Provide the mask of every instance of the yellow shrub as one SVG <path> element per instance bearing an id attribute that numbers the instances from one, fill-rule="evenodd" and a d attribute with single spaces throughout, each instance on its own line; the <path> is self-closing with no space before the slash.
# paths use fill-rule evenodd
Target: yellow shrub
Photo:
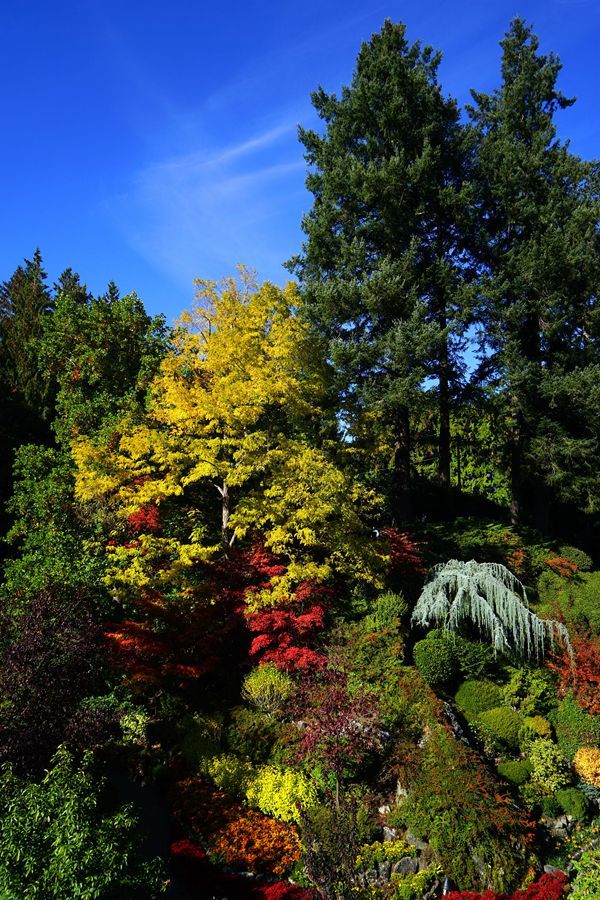
<path id="1" fill-rule="evenodd" d="M 267 765 L 258 769 L 255 776 L 249 782 L 246 789 L 246 799 L 249 804 L 256 807 L 266 814 L 281 820 L 291 822 L 299 822 L 301 809 L 310 807 L 316 803 L 317 797 L 316 789 L 312 781 L 302 773 L 291 769 L 283 769 L 276 766 Z"/>
<path id="2" fill-rule="evenodd" d="M 576 753 L 574 759 L 574 766 L 577 773 L 583 781 L 600 789 L 600 748 L 592 747 L 581 747 Z"/>

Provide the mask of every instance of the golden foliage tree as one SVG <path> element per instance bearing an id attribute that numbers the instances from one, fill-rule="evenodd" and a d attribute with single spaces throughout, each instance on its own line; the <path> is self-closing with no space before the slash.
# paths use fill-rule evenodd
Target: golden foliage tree
<path id="1" fill-rule="evenodd" d="M 190 567 L 226 552 L 235 540 L 258 531 L 269 548 L 285 557 L 288 569 L 269 596 L 271 603 L 280 599 L 302 580 L 324 580 L 340 569 L 369 580 L 377 562 L 367 545 L 359 511 L 374 506 L 377 498 L 357 486 L 333 456 L 329 442 L 318 439 L 324 415 L 322 405 L 326 390 L 326 364 L 315 364 L 315 341 L 295 313 L 301 298 L 291 282 L 283 290 L 267 282 L 259 287 L 244 269 L 239 280 L 197 281 L 195 306 L 180 318 L 171 349 L 154 381 L 148 411 L 142 422 L 124 419 L 109 445 L 98 446 L 83 438 L 72 446 L 78 471 L 76 492 L 81 501 L 108 502 L 122 519 L 144 508 L 176 501 L 186 510 L 175 533 L 139 534 L 134 542 L 112 548 L 114 580 L 138 588 L 154 583 L 182 584 Z M 218 505 L 219 528 L 215 527 Z"/>

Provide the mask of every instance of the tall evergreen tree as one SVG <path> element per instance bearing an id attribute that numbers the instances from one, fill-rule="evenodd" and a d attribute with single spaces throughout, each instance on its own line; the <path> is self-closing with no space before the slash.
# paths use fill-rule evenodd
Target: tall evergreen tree
<path id="1" fill-rule="evenodd" d="M 86 285 L 82 283 L 79 274 L 75 272 L 69 267 L 61 273 L 58 281 L 54 285 L 54 291 L 56 296 L 61 295 L 69 296 L 72 300 L 79 304 L 84 305 L 88 304 L 91 299 L 91 295 L 87 289 Z"/>
<path id="2" fill-rule="evenodd" d="M 43 321 L 52 311 L 53 303 L 51 294 L 46 283 L 47 274 L 44 270 L 40 250 L 36 249 L 32 259 L 19 266 L 11 277 L 0 286 L 0 373 L 6 389 L 17 398 L 24 401 L 26 405 L 41 410 L 45 404 L 45 382 L 38 362 L 39 342 Z"/>
<path id="3" fill-rule="evenodd" d="M 366 407 L 391 432 L 394 449 L 394 510 L 397 520 L 410 516 L 410 416 L 426 376 L 434 376 L 439 406 L 439 477 L 447 487 L 450 477 L 450 402 L 458 371 L 457 342 L 460 332 L 456 310 L 466 260 L 460 224 L 467 194 L 462 135 L 456 103 L 443 96 L 436 76 L 441 56 L 430 48 L 407 42 L 404 25 L 386 21 L 382 30 L 361 48 L 351 86 L 343 88 L 339 98 L 320 89 L 313 94 L 312 103 L 325 124 L 324 135 L 300 128 L 300 137 L 310 169 L 306 184 L 315 197 L 313 207 L 302 223 L 307 237 L 301 254 L 288 264 L 303 284 L 308 312 L 316 326 L 328 336 L 330 353 L 339 373 L 341 414 L 349 421 Z"/>
<path id="4" fill-rule="evenodd" d="M 540 54 L 538 39 L 521 19 L 514 20 L 502 43 L 502 86 L 491 94 L 472 92 L 475 103 L 469 110 L 473 124 L 478 162 L 480 240 L 480 261 L 483 267 L 478 308 L 487 350 L 511 417 L 511 485 L 513 521 L 531 517 L 542 529 L 546 524 L 550 493 L 590 509 L 599 509 L 600 499 L 596 461 L 600 444 L 600 384 L 598 287 L 600 272 L 599 231 L 599 164 L 582 161 L 557 139 L 555 113 L 573 104 L 556 87 L 561 64 L 553 54 Z"/>

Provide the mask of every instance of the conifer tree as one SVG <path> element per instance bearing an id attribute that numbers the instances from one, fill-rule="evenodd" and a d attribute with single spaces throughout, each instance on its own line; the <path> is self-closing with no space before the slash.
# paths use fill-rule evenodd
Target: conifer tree
<path id="1" fill-rule="evenodd" d="M 540 54 L 538 40 L 522 19 L 515 19 L 502 42 L 502 85 L 491 94 L 473 92 L 475 104 L 469 109 L 474 128 L 479 191 L 480 261 L 483 267 L 478 308 L 493 372 L 504 395 L 511 422 L 511 485 L 513 521 L 531 517 L 540 528 L 546 526 L 549 493 L 593 511 L 600 503 L 597 467 L 591 462 L 598 454 L 600 435 L 599 315 L 597 300 L 600 266 L 598 223 L 600 179 L 598 165 L 578 159 L 556 136 L 555 113 L 573 104 L 556 87 L 561 64 L 553 54 Z"/>
<path id="2" fill-rule="evenodd" d="M 43 321 L 53 310 L 53 301 L 46 282 L 47 275 L 44 269 L 40 251 L 36 248 L 32 260 L 24 260 L 24 265 L 19 265 L 11 277 L 0 286 L 0 373 L 7 390 L 29 407 L 42 411 L 46 400 L 45 383 L 38 361 L 39 342 Z"/>
<path id="3" fill-rule="evenodd" d="M 407 42 L 404 26 L 386 21 L 382 30 L 361 48 L 351 86 L 343 88 L 339 97 L 320 88 L 312 95 L 313 104 L 325 126 L 325 134 L 299 129 L 310 169 L 306 184 L 314 196 L 313 208 L 303 221 L 306 238 L 302 253 L 287 265 L 301 278 L 311 319 L 329 340 L 329 351 L 340 376 L 340 405 L 346 422 L 367 406 L 393 435 L 395 484 L 394 499 L 396 519 L 407 518 L 410 511 L 410 415 L 427 375 L 436 381 L 439 410 L 439 478 L 447 487 L 450 477 L 450 402 L 457 375 L 457 338 L 460 332 L 456 310 L 467 260 L 461 226 L 468 192 L 463 138 L 456 103 L 443 96 L 436 76 L 441 56 L 430 48 Z"/>

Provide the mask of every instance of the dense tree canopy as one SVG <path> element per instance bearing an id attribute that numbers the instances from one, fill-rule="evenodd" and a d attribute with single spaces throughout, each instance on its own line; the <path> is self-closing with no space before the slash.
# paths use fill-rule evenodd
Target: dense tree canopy
<path id="1" fill-rule="evenodd" d="M 596 896 L 600 757 L 599 480 L 598 164 L 579 159 L 557 135 L 554 114 L 571 106 L 558 87 L 559 62 L 518 18 L 504 37 L 499 87 L 487 94 L 476 91 L 465 115 L 439 84 L 440 53 L 407 39 L 405 25 L 388 22 L 361 47 L 352 80 L 338 95 L 320 89 L 312 96 L 322 130 L 300 130 L 313 204 L 304 220 L 305 244 L 289 264 L 300 283 L 262 283 L 246 268 L 220 282 L 196 280 L 194 304 L 171 328 L 112 283 L 97 297 L 70 267 L 49 287 L 39 251 L 0 286 L 0 447 L 4 454 L 0 597 L 0 895 L 4 898 L 202 898 L 419 900 L 443 895 L 451 878 L 456 900 L 542 900 Z"/>

